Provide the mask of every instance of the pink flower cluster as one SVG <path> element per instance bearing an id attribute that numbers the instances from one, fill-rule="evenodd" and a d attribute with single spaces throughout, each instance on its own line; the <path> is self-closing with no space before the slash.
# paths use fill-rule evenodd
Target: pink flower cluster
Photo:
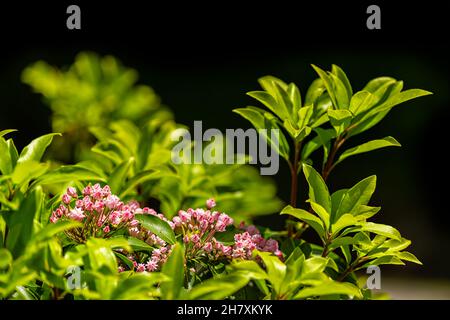
<path id="1" fill-rule="evenodd" d="M 209 210 L 216 205 L 214 199 L 209 199 L 206 203 L 208 210 L 198 209 L 189 209 L 186 211 L 181 210 L 172 220 L 175 226 L 175 230 L 182 233 L 188 256 L 192 257 L 197 256 L 205 256 L 211 259 L 227 258 L 228 259 L 252 259 L 252 253 L 254 249 L 267 252 L 272 252 L 282 260 L 282 253 L 279 249 L 277 240 L 272 239 L 265 240 L 257 228 L 253 225 L 247 226 L 241 224 L 240 228 L 245 232 L 234 234 L 235 243 L 231 246 L 224 245 L 214 237 L 216 232 L 224 232 L 227 226 L 233 224 L 233 219 L 224 213 Z"/>
<path id="2" fill-rule="evenodd" d="M 216 259 L 220 257 L 231 255 L 232 248 L 223 244 L 214 237 L 216 232 L 224 232 L 228 226 L 233 225 L 233 219 L 226 214 L 210 210 L 215 206 L 215 202 L 212 198 L 207 201 L 207 210 L 199 208 L 195 209 L 190 208 L 186 211 L 182 210 L 172 220 L 175 232 L 182 234 L 186 248 L 187 256 L 191 258 L 198 256 L 206 256 L 211 259 Z"/>
<path id="3" fill-rule="evenodd" d="M 279 246 L 277 241 L 273 239 L 265 239 L 260 233 L 260 232 L 254 225 L 246 226 L 241 222 L 240 229 L 245 230 L 243 233 L 239 233 L 234 236 L 235 241 L 235 245 L 233 247 L 232 257 L 235 258 L 251 259 L 253 250 L 258 249 L 256 250 L 267 252 L 271 252 L 281 259 L 283 258 L 283 253 L 279 250 Z"/>
<path id="4" fill-rule="evenodd" d="M 55 223 L 61 219 L 80 221 L 84 226 L 65 232 L 69 237 L 75 241 L 80 243 L 85 242 L 88 237 L 109 237 L 117 230 L 138 225 L 138 221 L 134 219 L 134 214 L 143 212 L 137 202 L 133 201 L 125 204 L 115 195 L 111 193 L 110 187 L 106 185 L 102 188 L 98 183 L 93 186 L 89 185 L 84 188 L 80 196 L 74 187 L 69 187 L 62 196 L 61 203 L 59 207 L 51 213 L 50 223 Z"/>

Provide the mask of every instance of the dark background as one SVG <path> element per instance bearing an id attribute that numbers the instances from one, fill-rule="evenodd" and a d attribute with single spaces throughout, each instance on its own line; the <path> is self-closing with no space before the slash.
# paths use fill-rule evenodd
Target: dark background
<path id="1" fill-rule="evenodd" d="M 38 96 L 19 80 L 21 72 L 27 65 L 41 59 L 59 67 L 70 65 L 78 52 L 86 50 L 117 56 L 126 66 L 135 68 L 140 73 L 140 82 L 152 86 L 174 113 L 178 122 L 191 126 L 194 120 L 204 120 L 204 127 L 227 128 L 249 128 L 249 123 L 230 111 L 236 107 L 242 107 L 254 102 L 244 93 L 258 88 L 257 77 L 269 74 L 297 84 L 304 95 L 308 86 L 316 76 L 309 64 L 316 64 L 328 70 L 333 62 L 342 67 L 349 77 L 354 90 L 359 90 L 372 78 L 385 75 L 404 80 L 406 88 L 421 88 L 434 92 L 433 96 L 424 97 L 397 107 L 376 127 L 349 142 L 348 147 L 362 141 L 392 135 L 402 143 L 403 147 L 382 150 L 352 158 L 337 167 L 330 180 L 332 190 L 350 186 L 372 174 L 378 175 L 378 186 L 373 203 L 384 207 L 377 220 L 396 226 L 406 238 L 414 240 L 410 250 L 424 262 L 424 266 L 386 267 L 392 274 L 408 276 L 450 278 L 448 270 L 450 238 L 449 234 L 448 159 L 449 80 L 448 5 L 430 1 L 419 4 L 409 1 L 398 1 L 395 5 L 377 1 L 355 4 L 322 2 L 307 5 L 297 1 L 282 3 L 254 1 L 226 2 L 179 4 L 171 1 L 161 5 L 129 1 L 120 3 L 76 1 L 70 2 L 60 1 L 54 4 L 36 3 L 1 4 L 0 16 L 0 129 L 17 128 L 15 138 L 19 148 L 37 135 L 50 132 L 49 111 Z M 382 30 L 366 30 L 366 9 L 369 4 L 379 4 L 382 14 Z M 80 4 L 81 10 L 82 30 L 67 30 L 65 25 L 67 16 L 66 9 L 69 4 Z M 287 201 L 289 196 L 289 173 L 284 162 L 276 178 L 280 197 Z M 259 220 L 261 224 L 281 227 L 281 222 L 274 217 Z"/>

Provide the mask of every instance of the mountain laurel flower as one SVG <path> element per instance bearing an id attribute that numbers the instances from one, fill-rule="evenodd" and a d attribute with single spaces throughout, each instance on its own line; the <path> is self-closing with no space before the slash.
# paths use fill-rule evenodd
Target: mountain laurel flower
<path id="1" fill-rule="evenodd" d="M 136 268 L 137 273 L 138 272 L 142 272 L 146 271 L 146 267 L 145 264 L 141 263 L 139 263 Z"/>
<path id="2" fill-rule="evenodd" d="M 80 221 L 82 221 L 85 217 L 84 211 L 79 208 L 75 208 L 71 210 L 70 211 L 67 215 L 67 217 L 73 220 Z"/>
<path id="3" fill-rule="evenodd" d="M 211 198 L 207 200 L 206 203 L 206 207 L 209 209 L 211 209 L 216 206 L 216 203 L 214 199 L 212 198 Z"/>
<path id="4" fill-rule="evenodd" d="M 74 198 L 77 198 L 77 192 L 75 188 L 73 187 L 68 187 L 66 191 L 66 193 L 70 196 Z"/>
<path id="5" fill-rule="evenodd" d="M 83 243 L 90 237 L 108 238 L 114 235 L 117 231 L 121 230 L 130 231 L 129 228 L 137 227 L 139 224 L 138 220 L 133 219 L 136 211 L 144 212 L 135 200 L 125 204 L 117 196 L 112 194 L 109 185 L 100 186 L 99 184 L 85 186 L 79 195 L 74 187 L 68 187 L 66 191 L 62 196 L 60 205 L 54 210 L 50 216 L 50 222 L 55 223 L 59 220 L 73 220 L 81 222 L 83 226 L 72 229 L 65 232 L 68 237 L 78 243 Z M 140 229 L 133 230 L 133 234 L 141 236 Z M 150 212 L 151 208 L 146 210 Z"/>
<path id="6" fill-rule="evenodd" d="M 66 193 L 64 195 L 63 193 L 62 199 L 63 203 L 68 204 L 71 202 L 72 198 L 71 196 Z"/>

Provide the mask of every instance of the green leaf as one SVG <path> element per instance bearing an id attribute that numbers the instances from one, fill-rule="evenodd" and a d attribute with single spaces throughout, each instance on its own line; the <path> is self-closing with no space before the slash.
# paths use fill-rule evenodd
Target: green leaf
<path id="1" fill-rule="evenodd" d="M 13 258 L 10 252 L 10 251 L 5 248 L 0 248 L 0 270 L 8 268 L 8 266 L 10 266 L 13 260 Z"/>
<path id="2" fill-rule="evenodd" d="M 375 190 L 376 186 L 376 176 L 372 175 L 362 180 L 346 192 L 343 196 L 337 211 L 335 219 L 337 219 L 344 214 L 349 213 L 354 214 L 359 207 L 359 206 L 368 204 Z"/>
<path id="3" fill-rule="evenodd" d="M 329 76 L 333 84 L 333 88 L 335 97 L 337 104 L 337 108 L 335 109 L 342 109 L 340 110 L 348 109 L 349 107 L 351 96 L 348 91 L 348 90 L 342 80 L 332 73 L 329 73 Z"/>
<path id="4" fill-rule="evenodd" d="M 31 161 L 33 160 L 39 162 L 48 146 L 50 145 L 52 141 L 54 136 L 61 136 L 61 133 L 53 133 L 47 134 L 42 136 L 35 139 L 23 149 L 19 156 L 18 163 L 22 162 Z"/>
<path id="5" fill-rule="evenodd" d="M 254 254 L 258 255 L 262 259 L 267 270 L 268 281 L 272 284 L 272 288 L 276 293 L 280 294 L 283 283 L 286 273 L 286 265 L 277 257 L 271 253 L 254 250 Z"/>
<path id="6" fill-rule="evenodd" d="M 6 239 L 6 248 L 12 253 L 15 258 L 19 257 L 26 248 L 33 234 L 34 217 L 39 214 L 42 208 L 44 195 L 41 188 L 37 188 L 32 192 L 21 202 L 18 210 L 12 214 L 8 222 L 8 233 Z"/>
<path id="7" fill-rule="evenodd" d="M 293 108 L 293 114 L 294 114 L 303 107 L 302 106 L 301 96 L 300 92 L 298 88 L 294 83 L 290 83 L 288 86 L 287 91 L 287 93 L 292 104 Z"/>
<path id="8" fill-rule="evenodd" d="M 300 108 L 298 111 L 298 126 L 300 129 L 300 130 L 304 128 L 308 125 L 313 114 L 313 106 L 311 105 Z"/>
<path id="9" fill-rule="evenodd" d="M 180 292 L 184 287 L 184 271 L 185 267 L 184 256 L 184 248 L 182 244 L 178 243 L 173 246 L 172 251 L 167 261 L 163 266 L 161 272 L 171 280 L 161 283 L 161 291 L 162 299 L 172 300 L 176 300 L 179 296 Z"/>
<path id="10" fill-rule="evenodd" d="M 379 77 L 369 81 L 366 85 L 363 90 L 372 93 L 376 92 L 379 88 L 385 85 L 391 83 L 393 83 L 397 80 L 391 77 Z"/>
<path id="11" fill-rule="evenodd" d="M 325 88 L 323 80 L 319 78 L 319 79 L 314 80 L 311 84 L 308 89 L 305 97 L 305 101 L 304 105 L 313 105 L 316 109 L 316 102 L 321 95 L 325 92 L 326 88 Z"/>
<path id="12" fill-rule="evenodd" d="M 313 287 L 309 287 L 301 290 L 294 296 L 294 299 L 304 299 L 309 297 L 331 295 L 347 295 L 353 297 L 362 298 L 362 295 L 360 291 L 357 287 L 350 283 L 345 283 L 328 280 L 330 281 L 325 281 L 321 284 Z"/>
<path id="13" fill-rule="evenodd" d="M 121 164 L 114 168 L 108 179 L 108 185 L 110 186 L 111 190 L 114 194 L 118 194 L 128 175 L 130 169 L 135 160 L 132 156 L 131 158 L 121 163 Z"/>
<path id="14" fill-rule="evenodd" d="M 39 177 L 45 173 L 48 169 L 48 165 L 44 163 L 40 163 L 33 160 L 29 161 L 23 162 L 18 162 L 15 167 L 11 177 L 14 184 L 21 186 L 22 185 L 27 184 L 31 180 Z"/>
<path id="15" fill-rule="evenodd" d="M 129 245 L 133 250 L 134 251 L 144 251 L 151 252 L 154 248 L 145 242 L 141 240 L 134 237 L 127 237 L 127 240 Z"/>
<path id="16" fill-rule="evenodd" d="M 347 237 L 343 236 L 345 237 L 340 237 L 332 241 L 328 248 L 330 249 L 328 250 L 333 250 L 335 249 L 343 246 L 356 244 L 358 242 L 352 237 Z"/>
<path id="17" fill-rule="evenodd" d="M 287 90 L 288 85 L 281 80 L 273 76 L 267 75 L 269 76 L 264 76 L 258 79 L 258 82 L 264 90 L 265 90 L 270 94 L 275 97 L 276 96 L 276 92 L 275 85 L 276 84 L 284 90 Z"/>
<path id="18" fill-rule="evenodd" d="M 316 72 L 322 80 L 325 87 L 331 99 L 332 103 L 336 109 L 340 109 L 339 108 L 335 95 L 333 87 L 333 83 L 329 75 L 325 71 L 318 67 L 312 64 L 313 65 L 311 65 Z"/>
<path id="19" fill-rule="evenodd" d="M 165 173 L 157 170 L 150 169 L 148 170 L 142 171 L 137 174 L 127 181 L 125 186 L 122 189 L 120 196 L 122 198 L 127 195 L 131 192 L 139 185 L 147 181 L 160 179 L 166 175 Z"/>
<path id="20" fill-rule="evenodd" d="M 358 224 L 358 220 L 351 214 L 344 214 L 338 218 L 336 222 L 332 224 L 331 230 L 333 235 L 337 235 L 341 230 L 350 226 L 353 226 Z"/>
<path id="21" fill-rule="evenodd" d="M 366 222 L 361 224 L 362 228 L 361 227 L 361 231 L 366 231 L 370 232 L 400 241 L 401 240 L 401 236 L 398 230 L 397 230 L 391 226 L 387 225 L 374 223 L 370 222 Z"/>
<path id="22" fill-rule="evenodd" d="M 380 211 L 381 207 L 374 207 L 363 205 L 361 205 L 357 207 L 352 213 L 358 220 L 363 219 L 368 219 L 370 218 Z"/>
<path id="23" fill-rule="evenodd" d="M 338 136 L 343 133 L 348 126 L 349 126 L 353 116 L 351 112 L 345 109 L 337 110 L 332 109 L 328 109 L 327 112 L 329 118 L 332 125 L 336 132 L 337 137 Z"/>
<path id="24" fill-rule="evenodd" d="M 335 132 L 333 129 L 329 129 L 315 128 L 314 130 L 317 134 L 317 136 L 316 136 L 305 144 L 302 150 L 302 155 L 301 159 L 304 160 L 308 159 L 311 154 L 322 146 L 324 146 L 324 149 L 328 150 L 330 148 L 326 148 L 326 146 L 330 144 L 328 143 L 332 140 L 331 139 L 335 137 Z"/>
<path id="25" fill-rule="evenodd" d="M 232 270 L 232 272 L 236 273 L 238 272 L 244 276 L 248 277 L 249 281 L 251 279 L 262 280 L 266 280 L 268 277 L 267 273 L 254 261 L 252 260 L 232 260 L 231 264 L 229 266 L 230 270 Z"/>
<path id="26" fill-rule="evenodd" d="M 176 242 L 174 233 L 172 229 L 169 224 L 165 221 L 156 216 L 149 214 L 138 214 L 134 216 L 141 224 L 144 227 L 159 237 L 166 242 L 172 245 Z"/>
<path id="27" fill-rule="evenodd" d="M 352 156 L 363 153 L 375 150 L 386 147 L 392 147 L 390 146 L 400 147 L 401 145 L 399 142 L 392 137 L 389 136 L 384 138 L 370 141 L 362 144 L 356 147 L 349 149 L 342 153 L 338 160 L 335 164 L 336 165 L 344 160 L 349 157 Z"/>
<path id="28" fill-rule="evenodd" d="M 415 255 L 409 252 L 398 252 L 396 256 L 402 260 L 403 260 L 415 263 L 421 265 L 422 265 L 422 262 L 420 260 L 419 261 Z"/>
<path id="29" fill-rule="evenodd" d="M 285 159 L 289 159 L 289 146 L 283 133 L 275 123 L 265 117 L 265 113 L 261 109 L 254 107 L 248 107 L 246 108 L 242 108 L 234 109 L 233 111 L 249 121 L 257 130 L 264 129 L 268 129 L 268 134 L 270 129 L 278 129 L 279 137 L 279 143 L 276 143 L 276 141 L 272 141 L 270 134 L 265 135 L 264 137 L 275 150 Z"/>
<path id="30" fill-rule="evenodd" d="M 15 129 L 8 129 L 0 131 L 0 138 L 12 132 L 18 131 Z"/>
<path id="31" fill-rule="evenodd" d="M 279 108 L 277 102 L 273 96 L 267 92 L 263 91 L 252 91 L 247 93 L 247 95 L 259 101 L 267 107 L 267 108 L 280 117 L 280 119 L 285 119 L 286 117 L 286 113 L 285 115 L 284 110 Z"/>
<path id="32" fill-rule="evenodd" d="M 150 273 L 141 273 L 135 274 L 128 278 L 124 280 L 119 282 L 118 286 L 113 291 L 110 298 L 112 300 L 127 300 L 148 299 L 151 297 L 151 293 L 154 288 L 153 288 L 156 284 L 161 282 L 164 283 L 167 279 L 162 273 L 158 272 L 154 272 Z"/>
<path id="33" fill-rule="evenodd" d="M 388 264 L 389 265 L 406 265 L 400 259 L 395 256 L 391 255 L 386 255 L 388 256 L 383 256 L 369 262 L 355 269 L 356 270 L 364 269 L 370 266 L 384 265 Z"/>
<path id="34" fill-rule="evenodd" d="M 202 282 L 193 288 L 188 294 L 188 298 L 194 300 L 222 300 L 230 296 L 245 286 L 249 281 L 247 277 L 241 273 L 230 273 L 232 274 L 223 275 L 213 278 L 207 280 Z"/>
<path id="35" fill-rule="evenodd" d="M 328 230 L 330 226 L 330 213 L 325 210 L 321 205 L 316 203 L 312 201 L 310 201 L 311 206 L 314 211 L 314 213 L 315 211 L 322 221 L 324 225 L 326 230 Z"/>
<path id="36" fill-rule="evenodd" d="M 0 138 L 0 171 L 3 175 L 7 175 L 12 173 L 13 167 L 11 158 L 8 145 L 6 141 L 1 137 Z"/>
<path id="37" fill-rule="evenodd" d="M 331 202 L 332 206 L 331 215 L 331 221 L 335 223 L 336 219 L 337 212 L 340 206 L 342 199 L 347 191 L 349 190 L 347 189 L 342 189 L 335 192 L 331 195 Z"/>
<path id="38" fill-rule="evenodd" d="M 306 164 L 302 164 L 304 174 L 309 186 L 309 199 L 321 205 L 327 212 L 331 212 L 331 199 L 330 194 L 326 185 L 323 179 L 319 173 L 312 167 Z"/>
<path id="39" fill-rule="evenodd" d="M 289 205 L 284 208 L 283 209 L 280 214 L 282 215 L 284 214 L 288 214 L 300 220 L 305 222 L 310 226 L 318 233 L 321 238 L 324 238 L 325 234 L 325 231 L 323 223 L 318 217 L 306 211 L 306 210 L 294 208 Z"/>
<path id="40" fill-rule="evenodd" d="M 343 70 L 338 66 L 334 64 L 333 63 L 331 72 L 337 77 L 338 77 L 345 87 L 347 94 L 348 97 L 352 97 L 353 93 L 353 91 L 349 80 L 347 76 Z"/>
<path id="41" fill-rule="evenodd" d="M 77 165 L 71 165 L 67 166 L 62 166 L 54 170 L 48 172 L 37 179 L 36 184 L 49 184 L 64 183 L 72 181 L 87 181 L 106 182 L 103 176 L 93 171 L 86 168 L 81 167 Z"/>
<path id="42" fill-rule="evenodd" d="M 376 97 L 371 93 L 367 91 L 359 91 L 351 98 L 349 110 L 356 116 L 366 111 L 371 108 L 376 100 Z"/>
<path id="43" fill-rule="evenodd" d="M 425 90 L 417 89 L 410 89 L 399 93 L 395 95 L 389 99 L 384 103 L 372 109 L 364 116 L 362 120 L 364 120 L 378 113 L 386 111 L 391 109 L 395 106 L 407 101 L 423 96 L 433 94 L 430 92 Z"/>
<path id="44" fill-rule="evenodd" d="M 51 223 L 44 227 L 44 228 L 37 232 L 33 238 L 33 241 L 37 242 L 37 243 L 49 240 L 56 236 L 58 234 L 71 229 L 82 226 L 82 224 L 76 221 L 70 220 L 71 221 L 68 220 L 64 221 L 59 221 L 55 223 Z"/>

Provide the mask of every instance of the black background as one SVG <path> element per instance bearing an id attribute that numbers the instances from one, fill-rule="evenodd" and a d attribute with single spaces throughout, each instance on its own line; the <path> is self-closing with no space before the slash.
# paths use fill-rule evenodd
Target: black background
<path id="1" fill-rule="evenodd" d="M 450 239 L 449 235 L 448 158 L 449 81 L 448 4 L 436 1 L 416 3 L 411 1 L 350 3 L 342 1 L 306 3 L 302 1 L 227 1 L 178 3 L 174 1 L 161 3 L 157 2 L 127 1 L 118 3 L 101 1 L 41 2 L 2 4 L 0 10 L 0 128 L 19 128 L 15 138 L 19 147 L 37 135 L 50 132 L 49 111 L 42 103 L 41 98 L 20 81 L 21 71 L 29 64 L 41 59 L 60 67 L 70 65 L 78 52 L 86 50 L 117 56 L 125 65 L 140 71 L 140 82 L 152 86 L 166 104 L 174 111 L 177 121 L 192 126 L 194 120 L 204 120 L 204 127 L 227 128 L 248 128 L 249 124 L 230 111 L 236 107 L 243 107 L 252 101 L 244 93 L 258 88 L 257 77 L 269 74 L 297 83 L 304 95 L 310 82 L 316 77 L 311 67 L 311 62 L 327 69 L 333 63 L 340 65 L 346 72 L 355 89 L 361 89 L 368 80 L 378 76 L 388 75 L 404 80 L 406 88 L 422 88 L 434 92 L 433 96 L 422 98 L 394 109 L 382 123 L 353 141 L 352 146 L 364 140 L 392 135 L 402 143 L 403 148 L 383 150 L 350 159 L 338 167 L 330 179 L 332 190 L 349 186 L 372 174 L 378 174 L 378 188 L 373 203 L 384 206 L 378 220 L 397 226 L 405 237 L 413 240 L 412 250 L 424 263 L 424 267 L 386 268 L 397 275 L 450 278 L 448 270 Z M 379 4 L 382 14 L 382 30 L 366 29 L 366 9 L 369 4 Z M 82 30 L 66 30 L 66 7 L 71 4 L 80 4 Z M 276 178 L 280 197 L 287 201 L 289 193 L 287 166 L 282 162 L 280 173 Z M 257 221 L 278 228 L 282 223 L 273 217 Z"/>

